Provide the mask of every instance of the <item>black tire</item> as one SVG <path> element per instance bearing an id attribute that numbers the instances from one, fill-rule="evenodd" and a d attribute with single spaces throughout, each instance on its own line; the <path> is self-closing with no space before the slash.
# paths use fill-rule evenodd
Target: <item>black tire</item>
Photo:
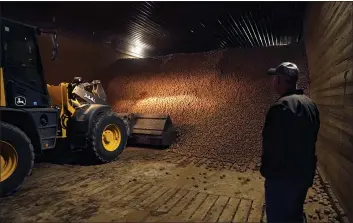
<path id="1" fill-rule="evenodd" d="M 11 175 L 6 179 L 2 182 L 0 182 L 0 197 L 7 196 L 17 191 L 26 179 L 31 173 L 33 167 L 35 156 L 33 147 L 30 140 L 24 132 L 15 126 L 0 121 L 0 140 L 5 142 L 13 146 L 17 153 L 18 162 L 15 170 L 12 175 Z"/>
<path id="2" fill-rule="evenodd" d="M 118 159 L 119 156 L 126 146 L 128 138 L 127 132 L 125 124 L 121 118 L 117 116 L 113 111 L 109 111 L 98 115 L 92 123 L 92 127 L 89 131 L 89 142 L 88 146 L 87 151 L 94 160 L 95 161 L 101 163 L 106 163 L 111 162 Z M 105 127 L 112 124 L 116 125 L 120 131 L 120 143 L 114 151 L 109 151 L 105 149 L 102 141 L 102 137 L 103 131 Z"/>

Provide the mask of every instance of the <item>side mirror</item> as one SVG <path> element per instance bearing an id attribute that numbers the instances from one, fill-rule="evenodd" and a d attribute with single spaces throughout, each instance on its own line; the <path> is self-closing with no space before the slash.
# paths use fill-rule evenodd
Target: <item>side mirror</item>
<path id="1" fill-rule="evenodd" d="M 57 35 L 56 32 L 54 35 L 53 33 L 51 37 L 52 37 L 53 50 L 52 48 L 52 60 L 53 62 L 56 58 L 58 51 Z"/>
<path id="2" fill-rule="evenodd" d="M 52 60 L 53 62 L 56 58 L 58 51 L 57 35 L 56 31 L 46 29 L 38 28 L 37 27 L 37 31 L 40 36 L 42 33 L 47 34 L 51 34 L 51 38 L 53 47 L 52 52 Z"/>

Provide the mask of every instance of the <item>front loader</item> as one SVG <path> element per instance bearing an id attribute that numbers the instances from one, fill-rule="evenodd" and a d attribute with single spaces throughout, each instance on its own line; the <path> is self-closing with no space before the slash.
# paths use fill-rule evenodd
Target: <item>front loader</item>
<path id="1" fill-rule="evenodd" d="M 57 36 L 55 32 L 38 28 L 0 17 L 0 146 L 0 197 L 11 194 L 17 190 L 31 173 L 35 157 L 43 154 L 47 150 L 53 149 L 59 139 L 68 141 L 72 152 L 82 152 L 82 159 L 88 159 L 98 163 L 107 163 L 117 159 L 128 143 L 168 148 L 175 139 L 175 135 L 170 117 L 166 115 L 154 115 L 115 113 L 107 103 L 106 95 L 99 80 L 84 82 L 82 78 L 76 77 L 69 83 L 64 83 L 54 86 L 46 83 L 37 41 L 37 35 L 46 34 L 51 34 L 53 44 L 52 59 L 54 60 L 58 51 Z"/>

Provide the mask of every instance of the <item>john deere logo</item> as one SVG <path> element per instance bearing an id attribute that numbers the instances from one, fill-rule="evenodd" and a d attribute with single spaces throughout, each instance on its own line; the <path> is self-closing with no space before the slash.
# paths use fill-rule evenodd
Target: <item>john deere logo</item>
<path id="1" fill-rule="evenodd" d="M 26 98 L 22 96 L 19 96 L 15 97 L 15 104 L 18 106 L 25 106 L 26 104 Z"/>

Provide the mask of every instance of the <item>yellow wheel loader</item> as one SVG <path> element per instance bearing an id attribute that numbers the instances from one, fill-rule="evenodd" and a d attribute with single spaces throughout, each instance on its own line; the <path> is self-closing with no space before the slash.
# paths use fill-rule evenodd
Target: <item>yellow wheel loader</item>
<path id="1" fill-rule="evenodd" d="M 99 80 L 85 82 L 79 77 L 74 78 L 71 83 L 62 83 L 56 86 L 46 84 L 37 41 L 37 35 L 48 33 L 52 38 L 53 46 L 52 59 L 54 60 L 58 51 L 57 37 L 56 32 L 42 29 L 24 24 L 0 17 L 0 60 L 1 64 L 0 71 L 0 196 L 8 195 L 16 191 L 31 173 L 35 157 L 42 154 L 46 151 L 54 148 L 58 140 L 68 140 L 72 152 L 80 151 L 85 155 L 83 159 L 91 158 L 100 163 L 107 163 L 117 159 L 128 143 L 135 144 L 141 144 L 165 148 L 169 147 L 175 138 L 175 134 L 170 117 L 166 115 L 151 115 L 115 113 L 107 103 L 106 95 Z"/>

